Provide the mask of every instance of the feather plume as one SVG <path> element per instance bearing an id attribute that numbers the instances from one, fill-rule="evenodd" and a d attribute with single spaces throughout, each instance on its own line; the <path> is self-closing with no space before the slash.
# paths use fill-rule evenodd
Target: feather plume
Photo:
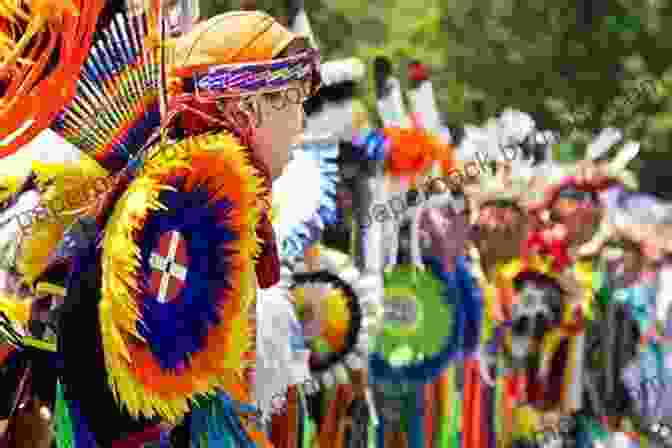
<path id="1" fill-rule="evenodd" d="M 320 141 L 315 140 L 304 142 L 300 148 L 294 152 L 294 158 L 288 165 L 284 174 L 273 183 L 273 204 L 275 212 L 273 223 L 282 257 L 289 258 L 301 255 L 308 246 L 319 239 L 325 226 L 333 224 L 338 220 L 338 211 L 335 200 L 336 186 L 338 179 L 336 160 L 338 156 L 338 143 L 328 140 Z"/>
<path id="2" fill-rule="evenodd" d="M 67 140 L 92 157 L 109 170 L 117 171 L 123 168 L 137 151 L 141 149 L 160 122 L 159 101 L 159 64 L 151 50 L 146 47 L 145 40 L 149 27 L 146 15 L 141 14 L 119 13 L 112 20 L 109 27 L 101 33 L 102 37 L 93 47 L 89 56 L 82 68 L 77 86 L 77 93 L 70 105 L 59 115 L 52 128 Z"/>

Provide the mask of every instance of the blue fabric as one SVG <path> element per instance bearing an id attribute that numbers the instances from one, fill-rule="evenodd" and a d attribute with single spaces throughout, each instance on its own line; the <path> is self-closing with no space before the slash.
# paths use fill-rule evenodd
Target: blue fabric
<path id="1" fill-rule="evenodd" d="M 253 406 L 235 402 L 226 393 L 219 391 L 216 395 L 210 398 L 197 399 L 191 414 L 191 439 L 193 446 L 201 446 L 200 441 L 205 440 L 209 448 L 255 448 L 255 443 L 249 438 L 236 412 L 252 414 L 256 411 Z"/>
<path id="2" fill-rule="evenodd" d="M 90 432 L 85 420 L 79 408 L 78 403 L 74 400 L 68 400 L 67 402 L 73 426 L 75 446 L 72 448 L 98 448 L 94 435 Z"/>
<path id="3" fill-rule="evenodd" d="M 627 305 L 628 310 L 633 318 L 638 322 L 640 331 L 644 334 L 654 325 L 655 309 L 657 288 L 655 284 L 651 282 L 639 282 L 632 286 L 616 290 L 613 295 L 613 299 L 617 302 Z"/>
<path id="4" fill-rule="evenodd" d="M 462 295 L 462 299 L 461 304 L 464 308 L 466 318 L 464 332 L 463 348 L 466 355 L 476 350 L 480 340 L 481 323 L 483 318 L 483 308 L 484 304 L 482 291 L 478 283 L 476 278 L 472 275 L 465 257 L 461 256 L 456 258 L 456 275 L 458 286 Z"/>
<path id="5" fill-rule="evenodd" d="M 411 394 L 411 402 L 414 407 L 415 412 L 411 412 L 409 417 L 408 436 L 408 448 L 423 448 L 425 444 L 424 429 L 424 417 L 426 410 L 424 400 L 424 386 L 419 384 Z"/>
<path id="6" fill-rule="evenodd" d="M 142 321 L 137 324 L 138 331 L 147 340 L 149 347 L 163 369 L 173 369 L 182 363 L 188 363 L 189 355 L 202 350 L 209 329 L 220 322 L 219 301 L 225 290 L 231 288 L 230 267 L 229 259 L 222 250 L 222 245 L 237 241 L 237 235 L 226 226 L 226 218 L 232 207 L 230 202 L 223 200 L 216 203 L 208 203 L 208 194 L 203 188 L 188 192 L 163 191 L 159 199 L 168 209 L 152 214 L 147 220 L 141 245 L 142 268 L 149 279 L 150 270 L 149 261 L 151 252 L 157 247 L 160 236 L 165 232 L 175 230 L 181 232 L 185 240 L 189 257 L 188 270 L 185 285 L 175 300 L 162 304 L 147 292 L 141 293 L 142 305 L 141 309 Z"/>
<path id="7" fill-rule="evenodd" d="M 359 159 L 369 161 L 383 161 L 386 157 L 386 139 L 380 130 L 371 130 L 361 138 L 353 140 L 353 142 L 355 149 L 355 154 Z"/>

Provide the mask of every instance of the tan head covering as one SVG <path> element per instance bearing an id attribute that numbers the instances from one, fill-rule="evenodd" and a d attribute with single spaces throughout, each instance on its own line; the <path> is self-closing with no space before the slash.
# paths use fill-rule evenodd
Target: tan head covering
<path id="1" fill-rule="evenodd" d="M 209 66 L 271 60 L 288 47 L 290 43 L 300 36 L 289 31 L 267 14 L 259 11 L 237 11 L 216 16 L 198 25 L 186 35 L 175 40 L 172 69 L 172 74 L 178 76 L 188 76 Z"/>

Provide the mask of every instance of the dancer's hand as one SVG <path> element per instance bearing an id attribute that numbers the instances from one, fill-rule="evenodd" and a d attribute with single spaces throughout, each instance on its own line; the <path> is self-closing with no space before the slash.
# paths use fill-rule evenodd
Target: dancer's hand
<path id="1" fill-rule="evenodd" d="M 564 271 L 557 279 L 559 285 L 565 293 L 568 299 L 567 303 L 576 304 L 580 303 L 584 297 L 584 289 L 573 269 L 569 268 Z"/>

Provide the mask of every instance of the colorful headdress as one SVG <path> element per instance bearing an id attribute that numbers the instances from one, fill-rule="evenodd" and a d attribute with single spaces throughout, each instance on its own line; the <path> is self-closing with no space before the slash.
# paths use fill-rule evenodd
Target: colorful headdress
<path id="1" fill-rule="evenodd" d="M 318 50 L 308 49 L 294 56 L 257 63 L 232 64 L 210 67 L 205 74 L 194 74 L 194 93 L 203 100 L 232 97 L 239 97 L 251 94 L 269 93 L 287 89 L 290 82 L 308 79 L 315 80 L 315 84 L 311 85 L 305 96 L 311 96 L 319 86 Z"/>
<path id="2" fill-rule="evenodd" d="M 627 164 L 635 158 L 639 151 L 639 144 L 635 142 L 627 142 L 615 157 L 610 161 L 602 161 L 605 154 L 616 144 L 622 140 L 622 132 L 609 128 L 602 131 L 587 147 L 585 156 L 582 162 L 563 163 L 551 158 L 535 168 L 534 188 L 530 190 L 525 199 L 527 209 L 534 211 L 548 208 L 555 200 L 561 192 L 569 188 L 577 188 L 587 191 L 601 191 L 610 186 L 619 184 L 636 188 L 636 179 L 626 168 Z M 561 152 L 571 150 L 566 142 L 555 147 Z"/>
<path id="3" fill-rule="evenodd" d="M 236 12 L 217 16 L 199 25 L 186 35 L 176 40 L 171 58 L 172 64 L 172 75 L 185 79 L 193 79 L 194 94 L 206 100 L 224 97 L 237 97 L 245 94 L 270 92 L 285 89 L 290 81 L 310 79 L 312 83 L 307 93 L 314 94 L 320 84 L 319 67 L 319 52 L 314 49 L 307 49 L 295 55 L 282 59 L 273 59 L 300 36 L 290 32 L 276 22 L 273 18 L 262 12 Z"/>

